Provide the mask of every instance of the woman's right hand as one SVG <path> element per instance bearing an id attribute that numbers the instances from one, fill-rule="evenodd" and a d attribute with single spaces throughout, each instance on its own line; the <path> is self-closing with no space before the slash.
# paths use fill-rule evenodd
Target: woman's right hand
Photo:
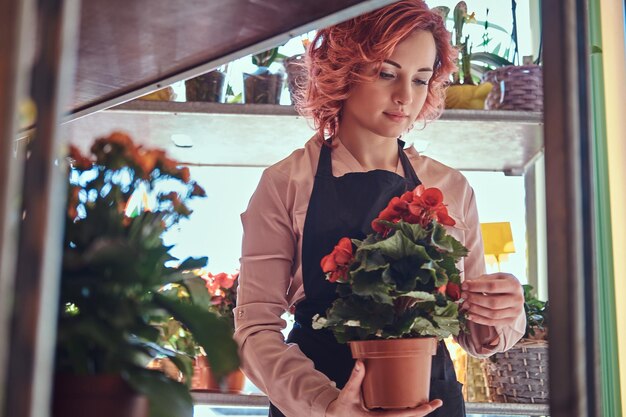
<path id="1" fill-rule="evenodd" d="M 362 361 L 357 361 L 354 367 L 349 380 L 341 391 L 338 397 L 328 405 L 325 416 L 330 417 L 376 416 L 379 417 L 420 417 L 425 416 L 441 406 L 443 404 L 441 400 L 437 399 L 414 408 L 398 410 L 378 411 L 380 410 L 372 411 L 366 409 L 361 400 L 361 386 L 365 373 L 364 365 Z"/>

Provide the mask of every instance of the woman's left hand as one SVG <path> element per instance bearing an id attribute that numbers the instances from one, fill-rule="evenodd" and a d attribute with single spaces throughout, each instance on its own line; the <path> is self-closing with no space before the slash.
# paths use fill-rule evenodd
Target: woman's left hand
<path id="1" fill-rule="evenodd" d="M 522 286 L 514 275 L 506 273 L 496 273 L 483 275 L 475 279 L 465 280 L 461 286 L 462 290 L 461 297 L 464 301 L 461 308 L 466 311 L 467 319 L 475 323 L 487 326 L 496 326 L 500 327 L 512 325 L 524 311 L 524 298 Z"/>

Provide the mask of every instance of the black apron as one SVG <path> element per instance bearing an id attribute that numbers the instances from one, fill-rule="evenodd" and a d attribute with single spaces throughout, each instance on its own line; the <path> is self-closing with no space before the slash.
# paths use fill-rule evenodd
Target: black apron
<path id="1" fill-rule="evenodd" d="M 287 343 L 296 343 L 305 355 L 313 361 L 315 368 L 333 380 L 341 390 L 347 382 L 355 362 L 351 355 L 349 346 L 336 341 L 329 329 L 315 330 L 311 328 L 312 318 L 315 314 L 323 315 L 337 297 L 336 290 L 337 284 L 327 281 L 320 265 L 321 258 L 330 253 L 341 237 L 361 239 L 372 232 L 371 223 L 387 205 L 390 199 L 414 188 L 421 183 L 403 150 L 403 142 L 398 140 L 399 156 L 407 179 L 386 170 L 352 173 L 337 178 L 332 176 L 331 151 L 330 146 L 322 146 L 317 170 L 304 225 L 302 251 L 302 269 L 305 299 L 296 305 L 295 324 L 287 339 Z M 461 392 L 461 385 L 457 380 L 451 359 L 444 343 L 440 342 L 432 362 L 430 399 L 442 399 L 444 405 L 429 415 L 435 417 L 465 417 L 465 407 Z M 277 407 L 270 403 L 269 417 L 285 417 Z"/>

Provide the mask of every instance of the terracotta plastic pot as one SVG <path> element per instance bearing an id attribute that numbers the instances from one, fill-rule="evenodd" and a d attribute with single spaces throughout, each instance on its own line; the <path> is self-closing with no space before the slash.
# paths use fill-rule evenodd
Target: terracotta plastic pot
<path id="1" fill-rule="evenodd" d="M 191 389 L 195 391 L 224 392 L 235 393 L 239 393 L 242 391 L 245 384 L 245 376 L 241 370 L 239 369 L 228 374 L 224 380 L 223 389 L 220 388 L 220 386 L 213 375 L 207 360 L 205 356 L 199 356 L 195 358 L 194 364 L 193 375 L 191 383 Z"/>
<path id="2" fill-rule="evenodd" d="M 55 379 L 53 401 L 53 417 L 147 417 L 149 413 L 149 405 L 147 397 L 136 392 L 118 375 L 57 375 Z"/>
<path id="3" fill-rule="evenodd" d="M 436 354 L 437 344 L 436 338 L 413 338 L 409 339 L 399 339 L 360 341 L 349 342 L 353 358 L 363 360 L 365 367 L 365 376 L 362 386 L 362 392 L 365 405 L 368 409 L 382 408 L 387 409 L 395 409 L 412 408 L 429 401 L 430 381 L 432 356 Z"/>

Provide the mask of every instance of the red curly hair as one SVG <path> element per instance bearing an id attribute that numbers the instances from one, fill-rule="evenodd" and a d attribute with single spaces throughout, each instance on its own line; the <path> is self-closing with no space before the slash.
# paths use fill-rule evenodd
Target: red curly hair
<path id="1" fill-rule="evenodd" d="M 300 96 L 295 97 L 297 111 L 303 116 L 312 118 L 320 140 L 334 135 L 337 130 L 343 104 L 355 83 L 372 81 L 376 78 L 384 60 L 390 56 L 397 45 L 415 31 L 424 30 L 432 33 L 436 46 L 436 59 L 434 65 L 434 72 L 428 84 L 428 95 L 418 118 L 425 122 L 439 117 L 443 109 L 444 101 L 444 91 L 450 75 L 455 69 L 455 60 L 457 53 L 450 43 L 450 34 L 446 29 L 442 17 L 431 11 L 423 0 L 402 0 L 398 2 L 339 24 L 319 30 L 307 50 L 305 64 L 307 68 L 308 80 Z M 365 74 L 365 70 L 371 63 L 377 67 L 374 75 Z"/>

